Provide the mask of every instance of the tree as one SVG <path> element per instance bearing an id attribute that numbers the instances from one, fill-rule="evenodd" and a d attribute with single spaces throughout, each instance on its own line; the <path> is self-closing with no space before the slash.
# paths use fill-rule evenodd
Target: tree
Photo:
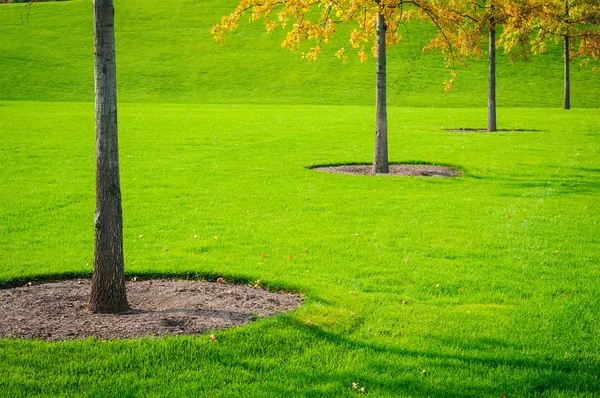
<path id="1" fill-rule="evenodd" d="M 96 139 L 96 201 L 94 265 L 89 302 L 89 310 L 93 312 L 120 312 L 129 308 L 126 296 L 124 274 L 123 243 L 122 230 L 123 226 L 119 170 L 116 89 L 116 70 L 114 28 L 114 11 L 113 0 L 94 0 L 94 40 L 95 62 L 94 67 L 95 85 Z"/>
<path id="2" fill-rule="evenodd" d="M 427 49 L 439 49 L 443 51 L 452 48 L 463 57 L 480 58 L 483 53 L 484 44 L 487 40 L 489 65 L 488 74 L 488 122 L 487 131 L 492 132 L 497 131 L 496 80 L 496 53 L 499 46 L 503 47 L 505 52 L 510 54 L 513 60 L 519 56 L 527 58 L 530 53 L 529 20 L 535 14 L 531 11 L 537 6 L 524 0 L 440 0 L 436 2 L 438 9 L 442 11 L 443 18 L 438 19 L 441 26 L 439 37 L 428 44 Z M 497 27 L 502 25 L 502 32 L 498 38 Z"/>
<path id="3" fill-rule="evenodd" d="M 293 50 L 300 50 L 302 41 L 308 41 L 313 43 L 301 56 L 306 59 L 316 61 L 321 54 L 321 44 L 329 43 L 336 30 L 339 23 L 353 24 L 348 45 L 338 50 L 335 55 L 343 61 L 347 60 L 346 47 L 355 52 L 362 63 L 368 58 L 369 45 L 372 54 L 377 58 L 376 73 L 376 119 L 373 169 L 374 173 L 389 173 L 387 133 L 386 89 L 386 51 L 387 47 L 396 45 L 400 39 L 398 32 L 399 24 L 415 19 L 428 20 L 436 23 L 438 8 L 430 1 L 424 0 L 246 0 L 241 0 L 235 10 L 228 16 L 223 17 L 220 23 L 213 26 L 211 32 L 217 41 L 223 41 L 225 33 L 236 29 L 242 16 L 249 12 L 251 22 L 263 18 L 268 33 L 279 26 L 288 32 L 281 46 Z"/>
<path id="4" fill-rule="evenodd" d="M 563 108 L 567 110 L 571 108 L 570 61 L 577 57 L 581 58 L 586 65 L 591 59 L 598 60 L 600 57 L 600 3 L 596 0 L 528 0 L 535 6 L 531 8 L 536 12 L 529 26 L 529 31 L 537 31 L 537 35 L 532 43 L 535 51 L 544 51 L 546 39 L 563 40 L 564 84 L 564 97 Z"/>

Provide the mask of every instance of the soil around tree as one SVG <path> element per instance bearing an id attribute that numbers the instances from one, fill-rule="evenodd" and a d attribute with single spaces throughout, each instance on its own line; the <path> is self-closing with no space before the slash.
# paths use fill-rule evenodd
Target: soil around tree
<path id="1" fill-rule="evenodd" d="M 176 335 L 196 335 L 211 330 L 225 329 L 251 322 L 258 318 L 270 316 L 298 308 L 302 301 L 301 297 L 295 294 L 270 292 L 258 286 L 238 285 L 196 281 L 167 279 L 161 280 L 127 281 L 126 286 L 130 310 L 119 314 L 93 314 L 86 309 L 90 288 L 90 281 L 86 279 L 67 280 L 28 284 L 22 287 L 0 289 L 0 338 L 42 339 L 50 341 L 67 339 L 96 338 L 103 340 Z"/>
<path id="2" fill-rule="evenodd" d="M 457 177 L 463 174 L 458 168 L 432 165 L 404 164 L 389 164 L 389 173 L 385 174 L 377 173 L 373 173 L 373 165 L 347 165 L 329 166 L 315 167 L 314 170 L 330 173 L 367 176 L 399 176 L 422 177 Z"/>

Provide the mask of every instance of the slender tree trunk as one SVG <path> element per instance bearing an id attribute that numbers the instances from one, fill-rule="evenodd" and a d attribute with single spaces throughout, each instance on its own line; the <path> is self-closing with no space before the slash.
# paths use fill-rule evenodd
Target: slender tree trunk
<path id="1" fill-rule="evenodd" d="M 569 110 L 571 106 L 570 103 L 570 48 L 569 37 L 566 33 L 564 36 L 564 106 L 563 106 L 565 110 Z M 569 0 L 565 0 L 565 16 L 567 20 L 569 16 Z"/>
<path id="2" fill-rule="evenodd" d="M 114 13 L 113 0 L 94 0 L 95 101 L 96 123 L 96 204 L 95 229 L 94 266 L 89 304 L 89 310 L 93 312 L 120 312 L 129 308 L 125 290 L 122 227 L 122 215 L 118 152 L 115 45 L 114 34 Z"/>
<path id="3" fill-rule="evenodd" d="M 492 20 L 489 35 L 489 68 L 488 91 L 488 132 L 497 132 L 496 115 L 496 54 L 495 31 L 496 33 L 495 24 Z"/>
<path id="4" fill-rule="evenodd" d="M 569 36 L 565 35 L 564 38 L 564 109 L 569 110 L 571 106 L 570 103 L 570 61 Z"/>
<path id="5" fill-rule="evenodd" d="M 389 173 L 387 131 L 388 133 L 386 98 L 386 33 L 387 27 L 383 15 L 378 14 L 377 23 L 377 55 L 376 78 L 376 126 L 374 156 L 373 169 L 374 173 Z"/>

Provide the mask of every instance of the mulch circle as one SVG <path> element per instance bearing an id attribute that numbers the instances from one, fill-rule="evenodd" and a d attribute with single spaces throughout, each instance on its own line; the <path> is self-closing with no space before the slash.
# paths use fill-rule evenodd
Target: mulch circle
<path id="1" fill-rule="evenodd" d="M 457 177 L 462 175 L 462 172 L 458 168 L 429 165 L 404 164 L 393 164 L 389 166 L 389 174 L 376 174 L 373 172 L 372 165 L 347 165 L 331 166 L 315 167 L 314 170 L 330 173 L 371 176 L 375 175 L 380 176 L 400 176 L 423 177 Z"/>
<path id="2" fill-rule="evenodd" d="M 298 308 L 303 299 L 299 296 L 287 293 L 273 293 L 261 288 L 251 286 L 171 279 L 160 280 L 126 281 L 127 296 L 132 310 L 119 314 L 96 314 L 89 312 L 86 308 L 91 283 L 87 278 L 30 284 L 26 286 L 0 290 L 0 338 L 44 339 L 49 341 L 81 338 L 116 339 L 176 335 L 196 335 L 211 330 L 225 329 L 251 322 L 260 317 L 270 316 Z"/>

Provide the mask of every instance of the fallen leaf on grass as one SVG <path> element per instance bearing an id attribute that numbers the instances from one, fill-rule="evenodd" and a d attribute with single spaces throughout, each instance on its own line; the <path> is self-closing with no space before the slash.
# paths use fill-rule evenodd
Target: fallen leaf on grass
<path id="1" fill-rule="evenodd" d="M 402 304 L 405 305 L 403 304 L 408 304 L 408 300 L 404 300 L 400 303 Z"/>
<path id="2" fill-rule="evenodd" d="M 289 261 L 291 261 L 295 258 L 293 256 L 289 256 L 287 259 Z"/>
<path id="3" fill-rule="evenodd" d="M 218 284 L 227 284 L 227 281 L 223 278 L 218 278 L 217 281 Z"/>
<path id="4" fill-rule="evenodd" d="M 268 254 L 265 253 L 264 255 L 263 253 L 261 257 L 264 258 L 268 258 Z"/>
<path id="5" fill-rule="evenodd" d="M 210 341 L 218 342 L 216 341 L 218 341 L 216 336 L 213 334 L 211 334 L 210 337 Z"/>

